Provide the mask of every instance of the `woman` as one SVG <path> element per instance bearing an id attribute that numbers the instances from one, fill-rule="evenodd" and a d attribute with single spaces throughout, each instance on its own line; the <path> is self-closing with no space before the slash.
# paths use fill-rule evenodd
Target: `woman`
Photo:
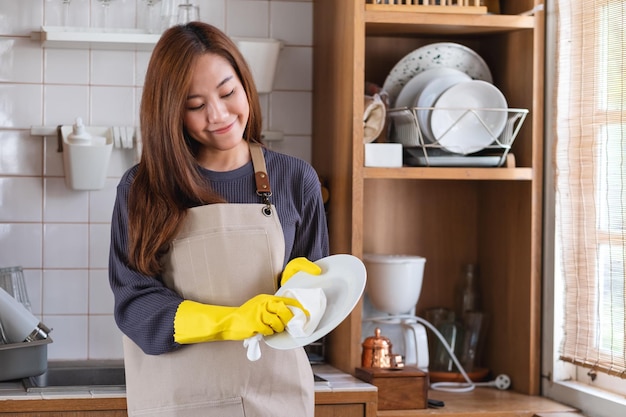
<path id="1" fill-rule="evenodd" d="M 303 161 L 265 149 L 260 144 L 262 117 L 250 70 L 231 39 L 209 24 L 194 22 L 166 30 L 156 45 L 147 70 L 140 111 L 143 146 L 141 162 L 124 174 L 118 187 L 113 217 L 110 262 L 110 283 L 115 296 L 115 320 L 123 332 L 129 416 L 313 416 L 314 397 L 312 372 L 304 349 L 274 350 L 262 344 L 261 360 L 248 362 L 242 340 L 259 333 L 267 335 L 282 331 L 293 315 L 289 307 L 303 307 L 295 300 L 274 296 L 284 266 L 283 281 L 299 270 L 320 273 L 311 261 L 328 256 L 328 236 L 319 180 L 313 168 Z"/>

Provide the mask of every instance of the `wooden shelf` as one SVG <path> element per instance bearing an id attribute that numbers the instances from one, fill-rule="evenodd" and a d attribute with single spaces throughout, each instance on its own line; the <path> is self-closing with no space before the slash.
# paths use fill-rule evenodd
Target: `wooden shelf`
<path id="1" fill-rule="evenodd" d="M 40 31 L 32 32 L 31 39 L 35 41 L 40 41 L 43 47 L 50 48 L 91 49 L 107 49 L 124 50 L 126 49 L 151 51 L 160 37 L 160 34 L 151 34 L 139 29 L 111 29 L 105 32 L 98 28 L 80 27 L 43 26 Z"/>
<path id="2" fill-rule="evenodd" d="M 362 172 L 365 179 L 403 179 L 448 180 L 509 180 L 530 181 L 533 177 L 533 168 L 483 168 L 473 167 L 469 168 L 465 167 L 404 167 L 402 168 L 364 168 Z"/>
<path id="3" fill-rule="evenodd" d="M 463 14 L 407 13 L 387 11 L 370 11 L 366 10 L 364 16 L 366 28 L 366 35 L 387 36 L 399 36 L 416 35 L 423 36 L 428 34 L 445 35 L 466 35 L 511 32 L 521 30 L 530 30 L 535 28 L 536 20 L 533 16 L 507 15 L 486 15 Z"/>

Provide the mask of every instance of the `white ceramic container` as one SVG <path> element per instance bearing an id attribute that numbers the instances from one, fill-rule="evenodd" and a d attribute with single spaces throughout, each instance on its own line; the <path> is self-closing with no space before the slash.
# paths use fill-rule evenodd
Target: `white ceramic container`
<path id="1" fill-rule="evenodd" d="M 407 255 L 391 255 L 365 254 L 363 260 L 367 270 L 367 279 L 366 292 L 373 306 L 379 311 L 391 314 L 408 314 L 415 306 L 420 296 L 426 259 L 424 257 Z"/>

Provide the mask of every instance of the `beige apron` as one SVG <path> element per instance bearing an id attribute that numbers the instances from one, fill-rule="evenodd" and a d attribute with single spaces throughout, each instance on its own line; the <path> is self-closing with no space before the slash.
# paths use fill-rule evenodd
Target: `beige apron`
<path id="1" fill-rule="evenodd" d="M 314 384 L 311 366 L 303 349 L 275 350 L 261 342 L 262 357 L 257 361 L 248 361 L 242 341 L 217 341 L 184 346 L 179 350 L 159 355 L 146 355 L 129 337 L 124 336 L 127 399 L 129 416 L 182 417 L 312 417 L 314 413 Z M 238 306 L 259 293 L 274 294 L 278 276 L 282 268 L 284 259 L 284 238 L 276 209 L 266 199 L 264 204 L 213 204 L 190 209 L 184 224 L 165 260 L 164 283 L 184 298 L 208 304 Z M 257 180 L 257 188 L 260 195 L 269 188 L 262 151 L 259 146 L 250 144 L 250 148 Z"/>

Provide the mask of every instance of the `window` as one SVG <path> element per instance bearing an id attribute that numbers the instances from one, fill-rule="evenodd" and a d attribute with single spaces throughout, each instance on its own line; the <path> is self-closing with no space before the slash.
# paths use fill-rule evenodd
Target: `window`
<path id="1" fill-rule="evenodd" d="M 626 415 L 626 346 L 625 342 L 626 270 L 626 100 L 626 36 L 624 30 L 626 15 L 626 0 L 589 0 L 582 2 L 556 0 L 549 3 L 546 58 L 547 114 L 546 181 L 545 274 L 544 323 L 543 392 L 547 396 L 579 408 L 586 414 L 596 417 Z"/>

